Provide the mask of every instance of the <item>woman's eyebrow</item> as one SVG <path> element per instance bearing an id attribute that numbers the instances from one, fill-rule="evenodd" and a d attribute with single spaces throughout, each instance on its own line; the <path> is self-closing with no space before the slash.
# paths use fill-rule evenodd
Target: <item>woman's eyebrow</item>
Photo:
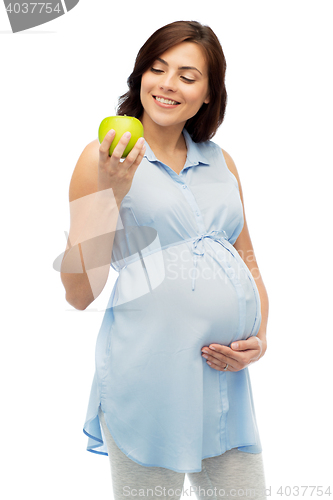
<path id="1" fill-rule="evenodd" d="M 199 72 L 202 76 L 202 74 L 196 67 L 188 66 L 183 66 L 178 68 L 178 69 L 183 70 L 195 70 Z M 159 57 L 158 57 L 155 59 L 168 66 L 169 66 L 167 62 L 161 58 Z"/>

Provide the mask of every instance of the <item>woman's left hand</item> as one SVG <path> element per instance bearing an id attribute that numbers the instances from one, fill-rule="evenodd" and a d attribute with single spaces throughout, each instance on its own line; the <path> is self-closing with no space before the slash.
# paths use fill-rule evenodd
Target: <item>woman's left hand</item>
<path id="1" fill-rule="evenodd" d="M 228 366 L 226 371 L 234 372 L 239 371 L 250 365 L 250 364 L 259 360 L 265 353 L 267 348 L 267 344 L 266 340 L 261 341 L 257 336 L 253 336 L 245 340 L 233 342 L 230 347 L 219 344 L 212 344 L 208 347 L 203 347 L 201 350 L 203 355 L 207 356 L 206 360 L 212 368 L 223 372 L 227 364 Z"/>

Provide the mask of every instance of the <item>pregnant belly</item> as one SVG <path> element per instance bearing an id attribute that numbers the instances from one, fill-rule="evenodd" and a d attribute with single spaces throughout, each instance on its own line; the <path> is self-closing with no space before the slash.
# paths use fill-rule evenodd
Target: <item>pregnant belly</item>
<path id="1" fill-rule="evenodd" d="M 205 244 L 205 255 L 197 257 L 197 266 L 193 266 L 193 255 L 190 247 L 186 243 L 174 246 L 144 258 L 144 262 L 138 261 L 121 271 L 114 307 L 113 342 L 114 348 L 125 344 L 135 346 L 149 345 L 150 352 L 154 345 L 157 351 L 191 349 L 199 352 L 202 346 L 211 343 L 229 345 L 232 341 L 244 339 L 257 334 L 260 324 L 260 297 L 253 278 L 248 268 L 234 249 L 234 255 L 215 241 Z M 195 290 L 192 290 L 193 276 L 195 280 Z"/>

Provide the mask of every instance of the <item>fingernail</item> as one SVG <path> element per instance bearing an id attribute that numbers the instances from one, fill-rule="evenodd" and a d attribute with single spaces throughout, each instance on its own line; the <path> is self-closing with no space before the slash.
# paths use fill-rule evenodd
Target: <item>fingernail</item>
<path id="1" fill-rule="evenodd" d="M 210 347 L 211 350 L 216 350 L 216 348 L 214 347 Z"/>
<path id="2" fill-rule="evenodd" d="M 130 132 L 126 132 L 124 135 L 124 136 L 126 139 L 131 137 L 131 133 Z"/>
<path id="3" fill-rule="evenodd" d="M 109 130 L 108 134 L 111 135 L 115 132 L 112 128 L 111 130 Z"/>
<path id="4" fill-rule="evenodd" d="M 138 145 L 143 145 L 144 143 L 144 138 L 140 138 L 138 141 Z"/>
<path id="5" fill-rule="evenodd" d="M 238 343 L 233 343 L 232 346 L 233 349 L 238 349 L 238 345 L 239 347 Z"/>

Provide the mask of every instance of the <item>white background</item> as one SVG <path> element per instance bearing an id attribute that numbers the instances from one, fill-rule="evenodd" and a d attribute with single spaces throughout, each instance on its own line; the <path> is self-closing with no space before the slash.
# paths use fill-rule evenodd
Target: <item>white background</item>
<path id="1" fill-rule="evenodd" d="M 98 125 L 104 117 L 114 114 L 118 96 L 127 91 L 126 80 L 132 70 L 136 53 L 148 37 L 159 27 L 175 20 L 197 20 L 212 27 L 220 39 L 226 58 L 228 102 L 225 120 L 213 140 L 232 156 L 238 169 L 244 194 L 246 216 L 259 267 L 269 295 L 268 350 L 264 358 L 250 368 L 258 424 L 262 443 L 267 487 L 271 487 L 272 498 L 285 498 L 276 494 L 278 487 L 309 485 L 326 487 L 331 483 L 332 415 L 331 397 L 332 323 L 332 238 L 331 234 L 332 134 L 332 2 L 326 1 L 167 1 L 132 1 L 82 0 L 72 11 L 50 23 L 13 35 L 2 2 L 0 6 L 1 94 L 0 132 L 2 244 L 1 357 L 1 445 L 3 462 L 1 487 L 7 489 L 6 498 L 58 499 L 112 498 L 109 458 L 86 452 L 87 438 L 82 432 L 94 370 L 94 350 L 99 327 L 116 275 L 112 269 L 104 291 L 86 311 L 77 311 L 67 304 L 59 273 L 53 269 L 53 261 L 65 248 L 65 231 L 69 230 L 68 188 L 73 169 L 85 145 L 97 138 Z"/>

